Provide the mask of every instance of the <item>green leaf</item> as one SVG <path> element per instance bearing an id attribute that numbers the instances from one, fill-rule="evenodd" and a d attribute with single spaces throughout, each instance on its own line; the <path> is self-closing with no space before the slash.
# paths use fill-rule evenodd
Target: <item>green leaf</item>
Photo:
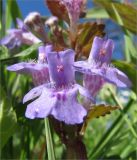
<path id="1" fill-rule="evenodd" d="M 97 159 L 98 157 L 102 157 L 103 150 L 108 143 L 111 142 L 112 137 L 116 135 L 118 135 L 116 134 L 120 132 L 119 131 L 121 128 L 123 121 L 123 114 L 126 114 L 128 112 L 134 101 L 131 99 L 128 103 L 127 105 L 121 113 L 113 123 L 111 126 L 101 138 L 98 142 L 97 144 L 92 151 L 92 152 L 89 153 L 89 159 Z"/>
<path id="2" fill-rule="evenodd" d="M 16 18 L 22 18 L 22 16 L 18 5 L 16 1 L 17 0 L 7 0 L 6 4 L 7 2 L 6 7 L 6 27 L 7 29 L 11 27 L 12 19 L 13 21 L 16 26 Z"/>
<path id="3" fill-rule="evenodd" d="M 0 111 L 0 139 L 1 137 L 0 145 L 0 149 L 4 147 L 4 146 L 7 142 L 10 137 L 12 136 L 15 131 L 17 126 L 17 122 L 16 115 L 12 107 L 11 102 L 2 89 L 1 87 L 1 94 L 2 98 L 1 96 Z"/>
<path id="4" fill-rule="evenodd" d="M 109 16 L 105 9 L 97 7 L 96 7 L 92 9 L 90 9 L 88 10 L 86 16 L 86 18 L 93 18 L 98 19 L 102 18 L 106 19 L 110 17 Z"/>
<path id="5" fill-rule="evenodd" d="M 45 126 L 46 140 L 47 146 L 48 160 L 55 160 L 55 154 L 54 149 L 53 142 L 52 138 L 51 133 L 49 122 L 49 121 L 46 117 L 45 122 Z"/>
<path id="6" fill-rule="evenodd" d="M 0 59 L 4 59 L 8 58 L 8 51 L 7 47 L 3 46 L 0 46 Z"/>
<path id="7" fill-rule="evenodd" d="M 14 57 L 24 57 L 29 55 L 38 48 L 41 44 L 42 43 L 37 43 L 39 44 L 34 44 L 25 50 L 15 55 Z"/>
<path id="8" fill-rule="evenodd" d="M 12 21 L 10 12 L 11 8 L 10 10 L 12 1 L 11 0 L 7 0 L 6 4 L 7 2 L 6 7 L 6 29 L 9 29 L 11 27 L 11 23 Z"/>
<path id="9" fill-rule="evenodd" d="M 104 8 L 105 8 L 111 18 L 120 25 L 124 27 L 134 33 L 137 34 L 136 23 L 136 21 L 137 9 L 131 5 L 123 3 L 114 2 L 108 1 L 98 0 L 94 0 L 94 2 L 100 5 Z"/>
<path id="10" fill-rule="evenodd" d="M 137 70 L 136 66 L 134 64 L 123 61 L 117 60 L 118 61 L 113 61 L 114 66 L 119 69 L 126 74 L 131 81 L 132 83 L 132 88 L 135 93 L 137 93 L 137 84 L 136 80 Z"/>
<path id="11" fill-rule="evenodd" d="M 137 59 L 137 51 L 134 45 L 133 38 L 133 36 L 127 29 L 124 36 L 125 40 L 125 50 L 126 60 L 130 62 L 131 60 L 131 55 L 132 57 Z"/>
<path id="12" fill-rule="evenodd" d="M 4 5 L 3 0 L 1 0 L 0 3 L 0 12 L 1 10 L 0 19 L 0 40 L 5 34 L 5 28 L 6 30 L 5 26 L 5 22 L 4 24 L 5 20 L 4 22 L 5 18 Z"/>
<path id="13" fill-rule="evenodd" d="M 24 57 L 28 56 L 34 51 L 38 49 L 38 47 L 42 44 L 40 43 L 36 44 L 35 44 L 26 49 L 12 57 L 6 56 L 6 59 L 5 57 L 0 59 L 0 61 L 3 61 L 1 62 L 6 61 L 13 59 L 17 59 L 19 57 Z M 1 48 L 0 47 L 0 49 L 1 49 Z"/>

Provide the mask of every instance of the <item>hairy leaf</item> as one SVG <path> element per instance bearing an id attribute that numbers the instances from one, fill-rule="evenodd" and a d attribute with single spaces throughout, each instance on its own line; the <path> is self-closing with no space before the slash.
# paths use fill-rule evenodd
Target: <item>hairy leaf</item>
<path id="1" fill-rule="evenodd" d="M 85 121 L 82 127 L 80 134 L 82 134 L 83 135 L 85 131 L 89 121 L 95 118 L 97 118 L 101 116 L 105 116 L 107 114 L 111 113 L 111 111 L 115 110 L 120 108 L 121 107 L 108 105 L 102 104 L 98 105 L 93 105 L 91 109 L 89 111 Z"/>

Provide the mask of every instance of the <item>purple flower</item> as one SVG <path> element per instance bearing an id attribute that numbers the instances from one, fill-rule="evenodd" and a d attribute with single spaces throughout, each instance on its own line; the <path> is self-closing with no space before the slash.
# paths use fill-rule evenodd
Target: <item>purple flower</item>
<path id="1" fill-rule="evenodd" d="M 50 78 L 50 83 L 46 84 L 44 84 L 31 90 L 31 91 L 26 94 L 23 100 L 24 103 L 35 98 L 37 98 L 31 103 L 27 106 L 27 109 L 25 114 L 28 118 L 32 119 L 37 118 L 44 118 L 48 116 L 49 115 L 53 115 L 54 117 L 55 118 L 68 124 L 74 124 L 81 123 L 83 122 L 83 118 L 86 116 L 87 112 L 85 108 L 79 103 L 77 98 L 78 94 L 79 93 L 84 96 L 89 98 L 89 99 L 93 100 L 89 92 L 81 86 L 75 83 L 75 79 L 73 66 L 74 62 L 74 51 L 70 49 L 58 52 L 52 51 L 54 52 L 47 52 L 47 55 L 46 55 L 48 63 L 49 72 Z"/>
<path id="2" fill-rule="evenodd" d="M 111 83 L 119 87 L 130 87 L 131 85 L 131 83 L 127 76 L 122 72 L 116 68 L 112 66 L 111 67 L 110 61 L 111 63 L 111 58 L 114 47 L 114 44 L 112 40 L 111 39 L 105 40 L 101 38 L 97 37 L 95 37 L 93 42 L 91 51 L 89 56 L 88 61 L 79 61 L 74 64 L 76 71 L 78 71 L 83 73 L 86 75 L 91 75 L 90 78 L 91 79 L 93 78 L 93 75 L 97 75 L 99 80 L 99 76 L 101 81 L 102 78 L 103 80 L 103 81 Z M 90 81 L 91 80 L 86 80 L 83 82 L 87 85 L 85 86 L 89 86 L 92 80 Z M 100 87 L 99 88 L 104 84 L 100 83 Z"/>
<path id="3" fill-rule="evenodd" d="M 17 20 L 18 28 L 16 29 L 10 29 L 6 32 L 9 34 L 0 40 L 0 45 L 4 45 L 11 50 L 12 49 L 13 49 L 20 46 L 22 44 L 33 45 L 31 44 L 42 42 L 30 32 L 27 29 L 22 20 L 18 19 Z"/>
<path id="4" fill-rule="evenodd" d="M 4 45 L 11 50 L 15 48 L 20 46 L 22 42 L 21 42 L 20 38 L 21 40 L 21 34 L 20 30 L 16 29 L 11 29 L 9 30 L 8 31 L 8 35 L 1 39 L 0 41 L 0 45 Z"/>
<path id="5" fill-rule="evenodd" d="M 97 75 L 93 75 L 85 74 L 83 80 L 83 86 L 87 89 L 88 89 L 92 96 L 95 97 L 96 97 L 97 93 L 98 93 L 105 83 L 105 81 L 101 76 Z"/>
<path id="6" fill-rule="evenodd" d="M 52 46 L 50 45 L 46 45 L 48 46 L 40 46 L 39 48 L 38 61 L 37 63 L 33 61 L 29 62 L 23 62 L 12 65 L 7 67 L 8 70 L 11 71 L 18 72 L 16 73 L 23 74 L 28 74 L 32 76 L 33 82 L 36 86 L 39 85 L 49 82 L 49 73 L 47 63 L 46 57 L 46 53 L 51 51 L 52 50 Z"/>
<path id="7" fill-rule="evenodd" d="M 26 26 L 22 20 L 18 18 L 16 18 L 17 26 L 17 28 L 23 30 L 21 31 L 27 32 L 28 31 Z"/>

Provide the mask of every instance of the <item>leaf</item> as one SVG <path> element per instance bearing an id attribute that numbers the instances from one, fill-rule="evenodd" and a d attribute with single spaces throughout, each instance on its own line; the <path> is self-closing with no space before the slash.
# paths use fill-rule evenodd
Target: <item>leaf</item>
<path id="1" fill-rule="evenodd" d="M 0 38 L 1 40 L 3 36 L 4 37 L 6 30 L 5 23 L 2 23 L 6 20 L 5 19 L 4 13 L 5 15 L 4 9 L 4 5 L 3 0 L 1 0 L 0 3 L 0 12 L 1 10 L 0 19 Z"/>
<path id="2" fill-rule="evenodd" d="M 34 50 L 35 52 L 36 48 L 37 50 L 40 45 L 41 47 L 41 43 L 37 43 L 39 44 L 35 44 L 31 46 L 25 50 L 15 55 L 14 57 L 24 57 L 30 55 Z"/>
<path id="3" fill-rule="evenodd" d="M 6 22 L 5 26 L 6 24 L 6 29 L 10 28 L 11 27 L 11 23 L 12 19 L 11 18 L 10 9 L 12 1 L 11 0 L 7 0 L 6 9 Z"/>
<path id="4" fill-rule="evenodd" d="M 123 61 L 117 60 L 112 62 L 115 67 L 119 69 L 126 74 L 131 81 L 132 83 L 132 88 L 135 93 L 137 93 L 137 88 L 136 90 L 137 86 L 136 77 L 137 73 L 137 69 L 135 65 L 131 63 L 130 63 Z"/>
<path id="5" fill-rule="evenodd" d="M 3 61 L 1 62 L 6 61 L 11 59 L 15 59 L 19 57 L 24 57 L 28 56 L 34 51 L 42 44 L 40 42 L 39 44 L 35 44 L 33 45 L 21 52 L 12 57 L 8 57 L 0 59 L 0 62 Z"/>
<path id="6" fill-rule="evenodd" d="M 19 17 L 17 18 L 22 18 L 21 12 L 18 5 L 16 0 L 15 0 L 11 2 L 11 4 L 10 8 L 11 6 L 10 11 L 12 18 L 12 19 L 15 25 L 17 25 L 17 23 L 16 18 Z M 10 1 L 11 1 L 12 0 L 10 0 Z"/>
<path id="7" fill-rule="evenodd" d="M 22 16 L 18 5 L 16 1 L 17 0 L 7 0 L 6 4 L 7 2 L 6 7 L 6 27 L 7 29 L 10 28 L 12 20 L 13 20 L 13 21 L 16 26 L 16 18 L 19 17 L 17 18 L 22 18 Z"/>
<path id="8" fill-rule="evenodd" d="M 126 124 L 124 120 L 123 122 L 124 118 L 123 113 L 126 117 L 126 115 L 128 112 L 131 107 L 132 109 L 132 105 L 135 103 L 133 99 L 130 99 L 126 106 L 125 106 L 123 111 L 122 109 L 120 114 L 115 120 L 111 126 L 112 127 L 109 127 L 105 134 L 102 136 L 101 137 L 92 151 L 90 151 L 89 155 L 89 159 L 96 159 L 100 157 L 102 157 L 102 155 L 105 147 L 106 149 L 108 148 L 107 144 L 110 143 L 111 146 L 112 138 L 115 137 L 120 131 L 121 133 L 121 126 Z"/>
<path id="9" fill-rule="evenodd" d="M 3 59 L 8 57 L 8 51 L 7 47 L 3 46 L 0 46 L 0 59 Z"/>
<path id="10" fill-rule="evenodd" d="M 123 3 L 114 2 L 106 1 L 98 0 L 94 0 L 94 2 L 100 5 L 104 8 L 105 8 L 111 18 L 120 25 L 124 27 L 130 31 L 136 34 L 137 34 L 136 23 L 136 18 L 135 18 L 137 14 L 137 9 L 135 8 L 131 5 Z"/>
<path id="11" fill-rule="evenodd" d="M 77 57 L 79 57 L 83 55 L 84 56 L 88 57 L 89 55 L 93 40 L 95 36 L 98 36 L 103 37 L 105 35 L 104 30 L 105 26 L 104 24 L 100 24 L 87 22 L 88 23 L 79 24 L 78 29 L 77 37 L 76 41 L 75 50 L 77 54 Z"/>
<path id="12" fill-rule="evenodd" d="M 88 113 L 85 121 L 80 132 L 81 136 L 82 135 L 84 134 L 89 121 L 95 118 L 97 118 L 101 116 L 105 116 L 105 115 L 110 113 L 112 111 L 120 108 L 121 107 L 108 105 L 102 104 L 99 105 L 93 105 L 91 109 L 90 109 Z"/>
<path id="13" fill-rule="evenodd" d="M 90 18 L 88 19 L 93 18 L 98 19 L 102 18 L 106 19 L 110 17 L 109 16 L 105 9 L 103 8 L 98 7 L 94 7 L 94 8 L 88 10 L 86 16 L 86 18 Z"/>
<path id="14" fill-rule="evenodd" d="M 46 140 L 47 146 L 48 160 L 55 160 L 55 154 L 54 149 L 53 142 L 52 138 L 51 133 L 49 122 L 49 121 L 46 117 L 45 122 L 45 126 Z"/>
<path id="15" fill-rule="evenodd" d="M 0 136 L 1 140 L 0 145 L 0 149 L 4 147 L 4 146 L 7 142 L 10 137 L 12 136 L 16 129 L 17 125 L 17 120 L 16 115 L 12 107 L 11 102 L 2 89 L 1 90 L 1 95 L 2 97 L 0 105 Z"/>
<path id="16" fill-rule="evenodd" d="M 59 19 L 64 20 L 69 23 L 69 19 L 66 8 L 65 7 L 61 2 L 60 4 L 60 0 L 45 0 L 47 5 L 49 9 L 53 15 L 58 17 Z"/>
<path id="17" fill-rule="evenodd" d="M 133 39 L 133 35 L 131 34 L 130 33 L 127 29 L 126 32 L 124 36 L 125 40 L 125 51 L 126 59 L 127 61 L 131 61 L 131 55 L 132 57 L 137 59 L 137 51 L 134 45 Z"/>

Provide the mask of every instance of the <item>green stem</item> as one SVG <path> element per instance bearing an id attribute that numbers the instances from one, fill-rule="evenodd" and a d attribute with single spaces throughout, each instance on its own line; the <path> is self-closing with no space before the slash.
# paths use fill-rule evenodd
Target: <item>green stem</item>
<path id="1" fill-rule="evenodd" d="M 49 122 L 48 118 L 46 118 L 45 121 L 45 128 L 46 138 L 47 148 L 48 160 L 55 160 L 55 154 L 53 144 L 51 133 Z"/>

